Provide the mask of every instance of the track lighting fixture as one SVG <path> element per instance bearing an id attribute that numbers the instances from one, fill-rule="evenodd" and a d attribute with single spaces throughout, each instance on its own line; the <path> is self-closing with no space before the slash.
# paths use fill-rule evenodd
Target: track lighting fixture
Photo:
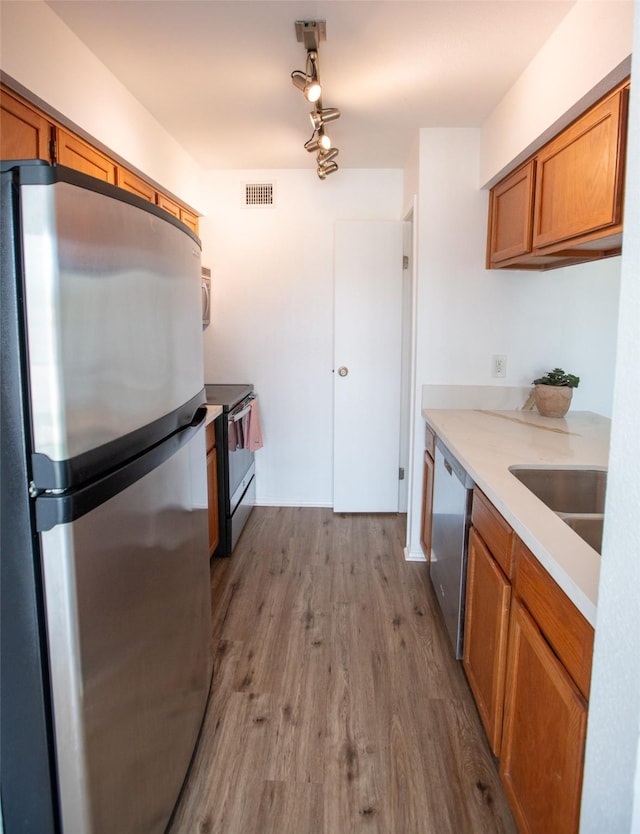
<path id="1" fill-rule="evenodd" d="M 331 139 L 325 131 L 325 124 L 340 118 L 340 109 L 333 107 L 323 108 L 321 101 L 322 90 L 320 80 L 318 57 L 318 46 L 320 41 L 326 39 L 326 21 L 307 20 L 309 21 L 296 21 L 295 25 L 297 40 L 303 43 L 307 51 L 307 55 L 305 71 L 296 70 L 291 73 L 292 82 L 305 96 L 308 101 L 314 104 L 314 109 L 309 113 L 313 132 L 311 137 L 304 145 L 306 151 L 317 153 L 317 173 L 320 179 L 325 179 L 327 175 L 338 169 L 335 159 L 338 153 L 337 149 L 332 149 Z"/>

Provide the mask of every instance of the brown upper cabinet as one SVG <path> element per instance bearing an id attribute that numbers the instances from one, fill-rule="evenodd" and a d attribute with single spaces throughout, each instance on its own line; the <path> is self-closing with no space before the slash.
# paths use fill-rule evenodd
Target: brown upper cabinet
<path id="1" fill-rule="evenodd" d="M 51 152 L 50 142 L 53 125 L 41 114 L 7 92 L 3 88 L 0 100 L 0 158 L 4 160 L 19 159 L 38 159 L 49 160 Z"/>
<path id="2" fill-rule="evenodd" d="M 120 167 L 117 172 L 117 186 L 131 192 L 148 201 L 155 204 L 156 198 L 156 191 L 150 184 L 132 172 Z"/>
<path id="3" fill-rule="evenodd" d="M 156 190 L 155 186 L 117 162 L 82 138 L 63 126 L 3 84 L 0 84 L 0 160 L 41 159 L 51 163 L 57 163 L 102 180 L 134 193 L 174 215 L 197 234 L 199 230 L 198 215 L 165 194 Z"/>
<path id="4" fill-rule="evenodd" d="M 533 220 L 531 208 L 533 204 L 535 176 L 535 160 L 530 161 L 509 175 L 492 189 L 490 199 L 491 203 L 490 214 L 490 239 L 489 244 L 492 265 L 531 253 Z"/>
<path id="5" fill-rule="evenodd" d="M 535 155 L 496 185 L 490 192 L 487 268 L 545 269 L 573 264 L 620 254 L 622 242 L 624 182 L 629 82 L 623 82 L 543 147 Z"/>
<path id="6" fill-rule="evenodd" d="M 116 184 L 117 172 L 117 164 L 111 160 L 88 143 L 76 136 L 59 127 L 56 131 L 57 160 L 60 164 L 112 184 Z"/>
<path id="7" fill-rule="evenodd" d="M 157 205 L 182 221 L 186 225 L 196 232 L 198 231 L 198 219 L 196 215 L 182 207 L 177 202 L 162 194 L 158 193 L 157 198 Z"/>

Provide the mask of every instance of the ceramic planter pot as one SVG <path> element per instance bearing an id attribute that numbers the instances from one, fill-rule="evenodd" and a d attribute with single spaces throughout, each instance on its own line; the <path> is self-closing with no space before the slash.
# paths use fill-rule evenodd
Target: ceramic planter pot
<path id="1" fill-rule="evenodd" d="M 573 391 L 570 387 L 537 384 L 535 387 L 535 401 L 538 412 L 543 416 L 560 418 L 558 417 L 564 417 L 570 407 Z"/>

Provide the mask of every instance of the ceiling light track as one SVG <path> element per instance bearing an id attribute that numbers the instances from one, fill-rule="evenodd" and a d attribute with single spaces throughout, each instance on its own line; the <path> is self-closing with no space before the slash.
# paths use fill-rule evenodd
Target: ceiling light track
<path id="1" fill-rule="evenodd" d="M 322 94 L 318 58 L 318 48 L 320 41 L 326 40 L 326 22 L 322 20 L 301 20 L 295 22 L 297 41 L 302 43 L 307 51 L 307 56 L 305 70 L 294 70 L 291 75 L 292 82 L 315 107 L 309 114 L 313 131 L 312 136 L 303 146 L 307 151 L 316 153 L 317 171 L 318 177 L 323 180 L 330 174 L 339 169 L 335 159 L 339 152 L 337 148 L 333 148 L 330 138 L 325 129 L 326 124 L 339 118 L 341 114 L 337 107 L 323 108 L 321 98 Z"/>

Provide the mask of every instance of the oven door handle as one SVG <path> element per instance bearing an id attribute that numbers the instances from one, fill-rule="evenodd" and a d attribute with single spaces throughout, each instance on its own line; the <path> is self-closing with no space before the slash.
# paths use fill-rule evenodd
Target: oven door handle
<path id="1" fill-rule="evenodd" d="M 232 413 L 229 417 L 228 422 L 237 422 L 250 412 L 251 408 L 250 404 L 246 406 L 240 411 Z"/>

